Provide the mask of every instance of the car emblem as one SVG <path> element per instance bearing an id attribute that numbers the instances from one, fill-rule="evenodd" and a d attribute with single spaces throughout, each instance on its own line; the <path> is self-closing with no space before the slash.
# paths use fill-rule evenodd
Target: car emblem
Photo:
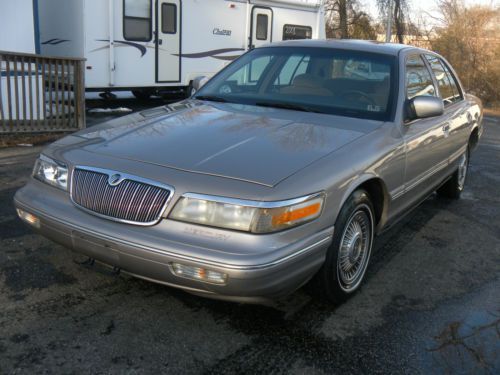
<path id="1" fill-rule="evenodd" d="M 118 185 L 121 181 L 121 175 L 119 174 L 112 174 L 108 179 L 108 184 L 112 186 L 114 186 Z"/>

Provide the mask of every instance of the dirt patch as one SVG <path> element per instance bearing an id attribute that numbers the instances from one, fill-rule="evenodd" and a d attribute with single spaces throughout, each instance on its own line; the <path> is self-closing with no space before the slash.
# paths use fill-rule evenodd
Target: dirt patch
<path id="1" fill-rule="evenodd" d="M 497 106 L 489 108 L 484 108 L 484 115 L 493 116 L 500 116 L 500 105 Z"/>

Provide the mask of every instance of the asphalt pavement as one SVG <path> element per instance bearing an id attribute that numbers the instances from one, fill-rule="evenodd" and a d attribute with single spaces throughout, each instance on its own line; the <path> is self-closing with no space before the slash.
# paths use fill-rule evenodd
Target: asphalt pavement
<path id="1" fill-rule="evenodd" d="M 80 264 L 84 258 L 34 233 L 17 218 L 12 202 L 14 192 L 26 182 L 40 148 L 16 148 L 0 149 L 0 373 L 167 373 L 366 374 L 500 374 L 500 117 L 485 117 L 485 134 L 471 160 L 470 172 L 462 200 L 445 202 L 432 195 L 400 223 L 377 238 L 365 283 L 360 291 L 344 304 L 335 306 L 318 298 L 308 285 L 274 306 L 245 305 L 204 299 L 167 287 L 112 273 L 104 267 Z M 107 118 L 110 114 L 90 115 L 89 124 Z"/>

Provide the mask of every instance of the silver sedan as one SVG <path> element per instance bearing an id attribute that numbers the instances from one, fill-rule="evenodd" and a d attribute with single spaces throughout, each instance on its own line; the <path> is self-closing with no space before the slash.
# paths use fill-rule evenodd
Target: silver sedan
<path id="1" fill-rule="evenodd" d="M 466 180 L 469 157 L 481 135 L 482 106 L 479 100 L 465 92 L 451 66 L 436 53 L 408 46 L 357 41 L 286 41 L 255 49 L 243 55 L 212 78 L 188 100 L 119 118 L 68 136 L 47 147 L 36 162 L 31 180 L 14 197 L 19 216 L 43 235 L 89 257 L 133 275 L 205 296 L 248 302 L 261 302 L 287 295 L 314 277 L 316 289 L 333 301 L 340 303 L 359 289 L 369 263 L 374 237 L 435 191 L 444 198 L 459 199 Z"/>

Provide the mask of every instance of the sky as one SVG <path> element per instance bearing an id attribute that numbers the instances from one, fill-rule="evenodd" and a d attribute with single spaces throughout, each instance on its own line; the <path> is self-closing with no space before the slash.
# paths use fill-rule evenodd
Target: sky
<path id="1" fill-rule="evenodd" d="M 408 0 L 410 4 L 412 14 L 415 18 L 415 22 L 420 15 L 424 16 L 426 13 L 437 14 L 439 13 L 436 0 Z M 376 0 L 361 0 L 362 4 L 366 6 L 368 13 L 369 13 L 376 18 L 379 17 Z M 500 0 L 463 0 L 466 5 L 472 5 L 476 4 L 487 5 L 492 4 L 500 7 Z"/>

